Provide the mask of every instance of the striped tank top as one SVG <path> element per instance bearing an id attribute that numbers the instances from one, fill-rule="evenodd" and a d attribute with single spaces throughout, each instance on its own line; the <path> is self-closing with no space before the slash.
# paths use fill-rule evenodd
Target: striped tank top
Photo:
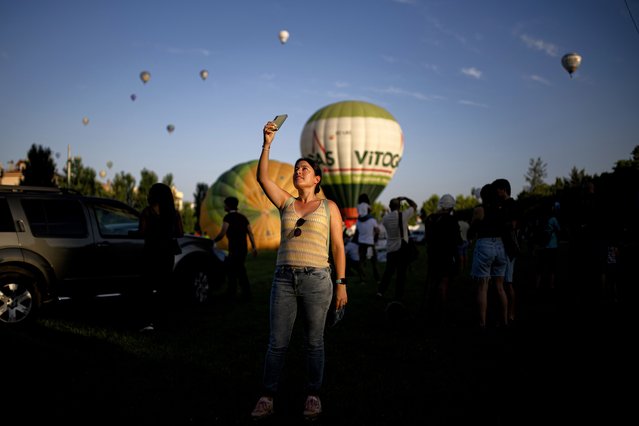
<path id="1" fill-rule="evenodd" d="M 329 266 L 328 254 L 330 213 L 327 200 L 323 200 L 316 210 L 304 217 L 305 221 L 299 228 L 301 232 L 299 236 L 295 236 L 296 223 L 300 218 L 295 211 L 294 204 L 295 198 L 291 197 L 287 202 L 281 212 L 281 238 L 276 261 L 277 266 L 287 265 L 291 266 L 324 268 Z"/>

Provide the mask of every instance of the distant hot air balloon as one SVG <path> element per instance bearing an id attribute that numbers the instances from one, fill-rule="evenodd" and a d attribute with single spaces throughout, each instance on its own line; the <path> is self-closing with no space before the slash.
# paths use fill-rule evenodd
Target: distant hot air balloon
<path id="1" fill-rule="evenodd" d="M 99 173 L 99 176 L 104 179 L 106 176 L 106 172 L 105 170 L 101 170 Z"/>
<path id="2" fill-rule="evenodd" d="M 225 213 L 224 206 L 224 199 L 229 196 L 237 197 L 239 201 L 239 211 L 247 216 L 254 234 L 257 249 L 276 249 L 280 242 L 280 212 L 268 199 L 256 180 L 257 160 L 239 164 L 220 175 L 216 182 L 210 187 L 203 201 L 199 219 L 201 228 L 211 236 L 217 235 L 222 225 Z M 293 164 L 284 163 L 274 160 L 269 160 L 269 176 L 282 188 L 297 197 L 297 192 L 292 181 L 294 170 Z M 227 249 L 227 240 L 223 239 L 217 243 L 220 248 Z M 321 191 L 318 195 L 321 199 L 326 197 Z"/>
<path id="3" fill-rule="evenodd" d="M 578 54 L 573 52 L 564 55 L 561 60 L 562 65 L 567 72 L 569 73 L 571 78 L 573 73 L 578 69 L 581 63 L 582 57 Z"/>
<path id="4" fill-rule="evenodd" d="M 399 166 L 404 148 L 403 134 L 399 124 L 391 114 L 383 108 L 366 102 L 352 101 L 345 101 L 329 105 L 315 112 L 307 121 L 301 135 L 301 156 L 315 158 L 322 166 L 323 173 L 322 186 L 328 198 L 336 202 L 341 210 L 346 226 L 351 226 L 357 219 L 357 200 L 360 194 L 367 193 L 372 202 L 377 198 L 391 179 Z"/>
<path id="5" fill-rule="evenodd" d="M 113 162 L 109 160 L 106 164 L 109 169 L 111 169 L 113 165 Z"/>
<path id="6" fill-rule="evenodd" d="M 202 80 L 206 80 L 208 77 L 208 71 L 204 69 L 200 71 L 200 76 Z"/>
<path id="7" fill-rule="evenodd" d="M 138 98 L 137 97 L 136 94 L 131 94 L 130 97 L 131 100 L 134 101 Z"/>
<path id="8" fill-rule="evenodd" d="M 85 126 L 89 124 L 89 118 L 85 116 L 86 117 L 83 117 L 82 121 Z"/>
<path id="9" fill-rule="evenodd" d="M 290 36 L 288 31 L 286 30 L 281 30 L 279 33 L 279 39 L 281 43 L 281 44 L 285 44 L 288 41 L 289 37 Z"/>
<path id="10" fill-rule="evenodd" d="M 151 76 L 149 72 L 147 71 L 142 71 L 140 74 L 140 78 L 145 85 L 149 80 L 150 80 Z"/>
<path id="11" fill-rule="evenodd" d="M 169 134 L 173 133 L 174 129 L 175 131 L 175 126 L 171 124 L 168 124 L 166 128 Z"/>

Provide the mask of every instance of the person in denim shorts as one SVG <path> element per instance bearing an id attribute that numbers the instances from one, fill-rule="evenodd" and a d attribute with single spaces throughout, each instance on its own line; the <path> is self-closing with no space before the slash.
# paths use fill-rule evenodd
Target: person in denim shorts
<path id="1" fill-rule="evenodd" d="M 269 175 L 269 151 L 278 127 L 272 122 L 268 122 L 263 128 L 263 145 L 258 165 L 257 180 L 267 197 L 280 210 L 281 224 L 280 244 L 277 255 L 276 268 L 272 283 L 270 299 L 270 331 L 263 376 L 263 391 L 251 415 L 256 419 L 263 418 L 273 414 L 273 399 L 276 394 L 294 324 L 298 313 L 304 322 L 304 348 L 306 360 L 306 400 L 303 412 L 304 418 L 315 419 L 322 411 L 319 393 L 323 380 L 325 360 L 324 333 L 327 316 L 335 292 L 334 303 L 337 310 L 343 309 L 347 302 L 345 270 L 346 261 L 342 230 L 343 223 L 339 209 L 333 201 L 318 198 L 322 176 L 320 166 L 313 159 L 303 158 L 296 160 L 292 179 L 298 195 L 294 196 L 280 187 Z M 337 280 L 334 290 L 329 257 L 331 251 Z"/>
<path id="2" fill-rule="evenodd" d="M 502 325 L 507 325 L 508 300 L 504 287 L 504 278 L 508 261 L 501 236 L 501 226 L 503 222 L 500 217 L 499 211 L 496 207 L 496 192 L 491 183 L 483 186 L 480 193 L 482 204 L 474 209 L 471 225 L 471 234 L 476 238 L 471 269 L 471 275 L 477 283 L 477 299 L 479 311 L 479 327 L 485 330 L 488 307 L 488 292 L 489 286 L 492 282 L 496 288 L 500 305 L 499 314 L 499 320 Z"/>

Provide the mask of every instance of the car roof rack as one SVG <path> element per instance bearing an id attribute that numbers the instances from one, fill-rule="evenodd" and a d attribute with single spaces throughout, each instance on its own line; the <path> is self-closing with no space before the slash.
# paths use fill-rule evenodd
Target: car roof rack
<path id="1" fill-rule="evenodd" d="M 9 185 L 0 185 L 0 192 L 27 193 L 33 193 L 44 192 L 51 193 L 74 194 L 81 195 L 78 191 L 71 189 L 55 187 L 31 186 Z"/>

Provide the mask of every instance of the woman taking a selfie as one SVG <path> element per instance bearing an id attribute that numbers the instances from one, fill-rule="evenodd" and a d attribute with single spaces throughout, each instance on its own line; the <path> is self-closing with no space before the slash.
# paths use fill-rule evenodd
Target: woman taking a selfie
<path id="1" fill-rule="evenodd" d="M 329 259 L 329 248 L 332 254 L 337 279 L 335 289 L 335 308 L 342 309 L 347 302 L 344 247 L 342 235 L 342 217 L 336 204 L 332 201 L 318 198 L 322 176 L 320 167 L 312 159 L 300 159 L 296 161 L 292 178 L 298 193 L 296 197 L 280 187 L 269 176 L 269 151 L 278 127 L 270 121 L 264 126 L 262 152 L 258 163 L 257 180 L 268 198 L 280 210 L 281 222 L 281 240 L 277 255 L 276 267 L 272 283 L 270 299 L 270 329 L 268 346 L 265 359 L 262 395 L 252 413 L 253 418 L 262 418 L 273 414 L 273 398 L 276 394 L 298 308 L 304 322 L 304 349 L 307 369 L 306 398 L 304 413 L 305 418 L 316 418 L 322 410 L 319 394 L 323 379 L 325 358 L 324 343 L 324 332 L 327 316 L 334 292 Z"/>

